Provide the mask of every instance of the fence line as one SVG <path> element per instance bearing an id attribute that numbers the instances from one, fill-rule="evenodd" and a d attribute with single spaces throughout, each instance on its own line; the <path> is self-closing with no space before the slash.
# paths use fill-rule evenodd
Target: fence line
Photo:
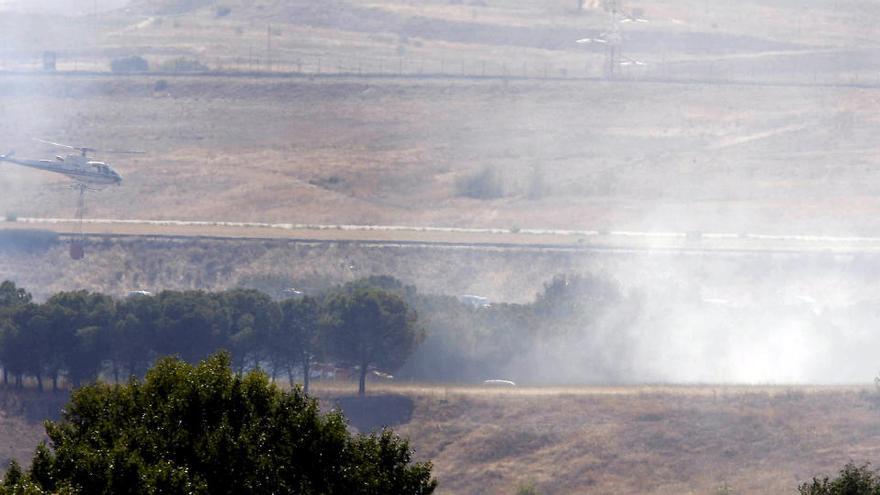
<path id="1" fill-rule="evenodd" d="M 200 72 L 265 75 L 396 77 L 518 79 L 605 79 L 711 83 L 716 82 L 754 84 L 821 86 L 857 86 L 872 87 L 880 85 L 880 71 L 857 70 L 843 71 L 774 73 L 765 66 L 760 70 L 755 67 L 728 67 L 725 61 L 662 62 L 617 67 L 611 75 L 601 56 L 593 55 L 580 61 L 541 60 L 532 58 L 525 60 L 491 60 L 487 59 L 392 57 L 329 57 L 324 56 L 278 57 L 267 63 L 266 59 L 255 56 L 218 58 L 181 57 L 199 70 L 163 70 L 164 61 L 150 64 L 151 71 L 159 73 L 187 73 Z M 67 58 L 60 54 L 57 61 L 57 71 L 62 72 L 111 72 L 109 59 Z M 37 72 L 43 71 L 42 63 L 35 59 L 29 62 L 5 60 L 0 54 L 0 71 Z"/>

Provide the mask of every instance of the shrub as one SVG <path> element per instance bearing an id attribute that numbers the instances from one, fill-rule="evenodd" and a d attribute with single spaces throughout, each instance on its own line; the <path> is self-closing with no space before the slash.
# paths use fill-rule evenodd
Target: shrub
<path id="1" fill-rule="evenodd" d="M 529 178 L 527 186 L 526 195 L 528 199 L 533 200 L 541 199 L 547 195 L 547 188 L 542 170 L 538 167 L 534 167 Z"/>
<path id="2" fill-rule="evenodd" d="M 40 230 L 20 229 L 7 229 L 0 232 L 0 251 L 5 249 L 17 251 L 36 252 L 45 251 L 55 246 L 58 242 L 58 234 L 50 231 Z"/>
<path id="3" fill-rule="evenodd" d="M 729 484 L 725 482 L 720 485 L 715 492 L 715 495 L 735 495 L 735 492 Z"/>
<path id="4" fill-rule="evenodd" d="M 503 197 L 504 191 L 502 180 L 500 176 L 494 168 L 486 167 L 477 172 L 460 178 L 456 181 L 455 186 L 457 195 L 477 199 L 488 200 Z"/>
<path id="5" fill-rule="evenodd" d="M 802 484 L 799 488 L 800 495 L 880 495 L 880 479 L 874 471 L 870 469 L 868 464 L 857 466 L 851 461 L 841 470 L 838 477 L 832 480 L 827 477 L 822 479 L 814 478 L 811 482 Z"/>
<path id="6" fill-rule="evenodd" d="M 197 60 L 180 57 L 164 61 L 159 67 L 159 70 L 163 72 L 205 72 L 210 71 L 208 67 Z"/>
<path id="7" fill-rule="evenodd" d="M 527 483 L 523 483 L 519 484 L 517 488 L 516 495 L 538 495 L 538 492 L 534 483 L 535 482 L 529 482 Z"/>
<path id="8" fill-rule="evenodd" d="M 115 59 L 111 61 L 111 68 L 112 72 L 117 73 L 145 72 L 149 70 L 149 64 L 145 59 L 139 56 L 132 56 L 128 57 L 124 57 Z"/>

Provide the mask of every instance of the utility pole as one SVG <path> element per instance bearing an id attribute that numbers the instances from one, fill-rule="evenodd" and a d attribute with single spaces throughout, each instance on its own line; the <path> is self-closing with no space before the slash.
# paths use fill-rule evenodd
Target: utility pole
<path id="1" fill-rule="evenodd" d="M 100 27 L 98 11 L 98 0 L 93 0 L 94 29 L 94 41 L 95 45 L 94 52 L 96 56 L 100 53 L 100 48 L 99 50 L 100 42 Z"/>
<path id="2" fill-rule="evenodd" d="M 619 66 L 628 65 L 645 66 L 644 62 L 628 58 L 623 53 L 624 38 L 621 28 L 622 23 L 647 23 L 647 19 L 642 19 L 638 13 L 627 13 L 621 6 L 618 0 L 605 0 L 605 10 L 610 14 L 609 18 L 610 24 L 607 31 L 594 38 L 585 38 L 575 41 L 582 44 L 600 44 L 605 46 L 605 66 L 604 70 L 606 79 L 613 79 L 617 76 Z"/>
<path id="3" fill-rule="evenodd" d="M 268 71 L 271 71 L 272 67 L 272 38 L 271 23 L 267 27 L 267 55 L 266 62 Z"/>

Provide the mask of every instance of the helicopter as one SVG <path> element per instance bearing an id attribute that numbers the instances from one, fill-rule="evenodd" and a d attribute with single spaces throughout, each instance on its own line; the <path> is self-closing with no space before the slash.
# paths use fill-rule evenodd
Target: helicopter
<path id="1" fill-rule="evenodd" d="M 73 180 L 70 187 L 78 192 L 78 199 L 76 213 L 76 230 L 70 246 L 70 255 L 73 260 L 82 260 L 85 255 L 84 246 L 83 219 L 86 211 L 85 198 L 86 191 L 100 191 L 104 186 L 115 185 L 120 185 L 122 181 L 122 176 L 106 162 L 93 160 L 88 157 L 89 153 L 102 151 L 93 148 L 67 145 L 39 139 L 34 139 L 38 142 L 78 152 L 69 154 L 65 156 L 56 155 L 54 160 L 50 159 L 29 159 L 15 158 L 14 150 L 0 157 L 0 163 L 4 162 L 63 175 Z M 127 151 L 106 150 L 102 153 L 142 154 L 142 151 Z"/>
<path id="2" fill-rule="evenodd" d="M 94 148 L 74 146 L 38 139 L 34 140 L 42 143 L 79 152 L 78 154 L 69 154 L 65 157 L 57 154 L 54 159 L 30 159 L 16 158 L 14 151 L 0 156 L 0 161 L 17 165 L 64 175 L 73 180 L 77 186 L 87 187 L 91 188 L 110 185 L 120 185 L 122 181 L 122 176 L 106 162 L 93 160 L 88 157 L 88 153 L 97 152 L 121 154 L 142 154 L 142 151 L 128 151 L 106 150 L 102 151 Z"/>

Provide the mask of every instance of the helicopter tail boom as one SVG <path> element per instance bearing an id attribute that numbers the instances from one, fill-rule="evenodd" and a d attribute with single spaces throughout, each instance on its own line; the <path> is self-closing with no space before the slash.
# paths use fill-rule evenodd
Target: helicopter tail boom
<path id="1" fill-rule="evenodd" d="M 10 150 L 9 152 L 3 155 L 0 155 L 0 160 L 4 160 L 10 158 L 11 158 L 15 155 L 15 151 L 14 150 Z"/>

